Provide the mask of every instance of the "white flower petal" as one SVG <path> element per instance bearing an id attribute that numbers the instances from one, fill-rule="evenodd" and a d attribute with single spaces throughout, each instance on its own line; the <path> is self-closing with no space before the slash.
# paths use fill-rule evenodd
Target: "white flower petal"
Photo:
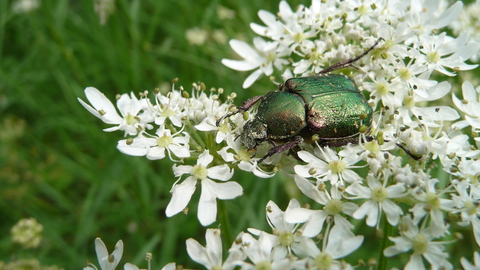
<path id="1" fill-rule="evenodd" d="M 439 16 L 434 20 L 433 20 L 429 26 L 433 29 L 439 29 L 444 27 L 453 22 L 460 14 L 463 8 L 463 6 L 462 2 L 458 1 L 456 3 L 451 6 L 446 10 Z"/>
<path id="2" fill-rule="evenodd" d="M 306 179 L 300 176 L 296 175 L 295 174 L 294 178 L 297 185 L 302 192 L 308 197 L 323 205 L 326 205 L 330 199 L 328 197 L 325 193 L 326 192 L 321 192 L 312 184 Z"/>
<path id="3" fill-rule="evenodd" d="M 370 213 L 370 211 L 374 211 L 376 210 L 372 209 L 372 204 L 367 204 L 367 202 L 371 202 L 372 201 L 368 201 L 364 203 L 351 215 L 356 219 L 360 220 L 364 218 L 366 215 Z"/>
<path id="4" fill-rule="evenodd" d="M 216 166 L 209 168 L 208 169 L 208 177 L 211 178 L 223 181 L 227 181 L 227 180 L 231 179 L 234 173 L 233 169 L 230 169 L 228 165 L 227 164 L 223 164 L 221 165 Z"/>
<path id="5" fill-rule="evenodd" d="M 222 263 L 222 249 L 223 251 L 222 241 L 220 235 L 220 230 L 218 229 L 207 229 L 206 236 L 205 234 L 206 242 L 206 249 L 213 266 L 221 265 Z"/>
<path id="6" fill-rule="evenodd" d="M 326 250 L 328 250 L 333 259 L 336 259 L 344 257 L 356 250 L 363 242 L 363 236 L 355 236 L 351 231 L 347 229 L 342 226 L 337 225 L 332 228 L 328 237 L 329 240 L 327 244 Z"/>
<path id="7" fill-rule="evenodd" d="M 97 89 L 93 87 L 87 87 L 84 92 L 88 100 L 92 104 L 93 108 L 84 102 L 79 100 L 82 105 L 93 114 L 99 118 L 106 123 L 111 124 L 120 124 L 123 118 L 118 114 L 116 109 L 112 102 L 102 93 Z M 101 110 L 104 113 L 101 115 L 97 112 Z"/>
<path id="8" fill-rule="evenodd" d="M 405 267 L 404 270 L 424 270 L 426 269 L 423 262 L 422 256 L 419 254 L 412 254 L 409 261 Z"/>
<path id="9" fill-rule="evenodd" d="M 208 269 L 210 269 L 213 265 L 210 264 L 209 260 L 208 255 L 205 249 L 199 242 L 194 239 L 191 238 L 186 240 L 186 244 L 187 252 L 191 259 L 196 262 L 203 265 Z"/>
<path id="10" fill-rule="evenodd" d="M 303 232 L 303 236 L 311 238 L 317 236 L 321 231 L 323 227 L 325 221 L 328 216 L 328 215 L 325 211 L 321 210 L 316 210 L 318 211 L 313 211 L 313 213 L 310 217 L 309 219 L 302 228 Z"/>
<path id="11" fill-rule="evenodd" d="M 458 119 L 460 116 L 456 110 L 448 106 L 438 106 L 434 107 L 427 107 L 423 108 L 419 107 L 412 108 L 412 112 L 418 117 L 421 116 L 422 118 L 429 119 L 435 121 L 452 121 Z"/>
<path id="12" fill-rule="evenodd" d="M 196 188 L 197 180 L 193 177 L 188 177 L 180 184 L 175 184 L 172 189 L 172 197 L 166 209 L 166 217 L 170 217 L 182 211 L 188 204 Z"/>
<path id="13" fill-rule="evenodd" d="M 138 268 L 139 267 L 135 265 L 130 263 L 126 263 L 124 266 L 124 270 L 141 270 Z"/>
<path id="14" fill-rule="evenodd" d="M 385 200 L 387 201 L 382 202 L 382 207 L 385 214 L 389 223 L 393 226 L 395 226 L 398 224 L 400 215 L 404 214 L 400 207 L 391 201 L 389 200 Z"/>
<path id="15" fill-rule="evenodd" d="M 232 69 L 240 71 L 248 71 L 259 67 L 259 63 L 255 63 L 244 61 L 233 60 L 227 59 L 222 59 L 222 64 Z"/>
<path id="16" fill-rule="evenodd" d="M 213 183 L 210 187 L 212 191 L 216 196 L 218 198 L 222 200 L 226 200 L 233 199 L 243 194 L 243 189 L 241 185 L 236 182 L 232 181 L 227 182 L 223 183 L 217 183 L 213 181 L 210 182 Z"/>
<path id="17" fill-rule="evenodd" d="M 166 155 L 165 154 L 166 148 L 162 147 L 152 147 L 148 153 L 146 157 L 150 160 L 157 160 L 165 158 Z"/>
<path id="18" fill-rule="evenodd" d="M 264 36 L 268 33 L 268 27 L 262 26 L 258 24 L 254 23 L 250 23 L 250 27 L 255 33 L 259 35 Z"/>
<path id="19" fill-rule="evenodd" d="M 206 167 L 213 161 L 213 157 L 210 153 L 209 155 L 209 150 L 205 150 L 202 154 L 199 155 L 197 161 L 197 165 L 201 165 Z"/>
<path id="20" fill-rule="evenodd" d="M 115 249 L 110 256 L 113 257 L 114 262 L 110 262 L 109 257 L 108 251 L 105 245 L 101 239 L 96 237 L 95 241 L 95 245 L 97 256 L 101 269 L 115 269 L 122 257 L 123 251 L 123 244 L 122 240 L 120 240 L 116 243 L 115 248 Z"/>
<path id="21" fill-rule="evenodd" d="M 176 263 L 174 262 L 172 262 L 167 264 L 160 270 L 175 270 L 176 268 Z"/>
<path id="22" fill-rule="evenodd" d="M 206 179 L 202 181 L 202 188 L 201 195 L 199 200 L 197 217 L 200 222 L 203 226 L 207 226 L 215 222 L 217 213 L 216 194 L 212 185 L 216 184 L 210 180 Z"/>
<path id="23" fill-rule="evenodd" d="M 245 59 L 259 58 L 258 54 L 250 45 L 243 41 L 232 39 L 229 43 L 233 50 L 240 56 Z"/>
<path id="24" fill-rule="evenodd" d="M 169 146 L 169 148 L 175 155 L 176 156 L 180 158 L 185 158 L 190 157 L 190 154 L 189 145 L 187 144 L 183 146 L 173 145 Z"/>
<path id="25" fill-rule="evenodd" d="M 137 145 L 127 144 L 127 140 L 120 140 L 117 145 L 117 149 L 121 152 L 128 155 L 135 156 L 144 156 L 148 154 L 151 148 L 147 145 Z M 135 143 L 135 138 L 134 141 Z"/>
<path id="26" fill-rule="evenodd" d="M 242 86 L 245 89 L 251 86 L 263 73 L 261 69 L 259 69 L 255 71 L 247 77 Z"/>

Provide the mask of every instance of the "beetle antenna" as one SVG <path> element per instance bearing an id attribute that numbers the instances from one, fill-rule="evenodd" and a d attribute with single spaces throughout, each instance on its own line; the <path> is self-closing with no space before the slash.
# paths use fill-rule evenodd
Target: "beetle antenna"
<path id="1" fill-rule="evenodd" d="M 368 54 L 371 51 L 378 45 L 381 40 L 385 40 L 381 37 L 377 39 L 377 40 L 371 47 L 366 50 L 361 54 L 353 58 L 349 59 L 345 61 L 336 63 L 320 71 L 319 74 L 323 74 L 328 73 L 335 70 L 345 67 L 349 66 L 353 63 L 357 61 L 361 58 Z"/>
<path id="2" fill-rule="evenodd" d="M 220 122 L 227 118 L 232 116 L 241 112 L 245 112 L 246 111 L 251 107 L 257 103 L 262 97 L 263 99 L 263 95 L 258 95 L 260 96 L 255 96 L 243 102 L 243 105 L 236 108 L 238 110 L 229 113 L 225 115 L 216 121 L 216 125 L 217 127 L 220 126 Z"/>

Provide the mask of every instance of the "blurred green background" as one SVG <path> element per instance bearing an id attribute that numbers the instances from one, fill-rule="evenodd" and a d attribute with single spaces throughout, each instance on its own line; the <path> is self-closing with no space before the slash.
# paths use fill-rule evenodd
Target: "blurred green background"
<path id="1" fill-rule="evenodd" d="M 123 133 L 105 133 L 101 129 L 109 127 L 86 111 L 77 101 L 77 96 L 86 100 L 83 91 L 88 86 L 96 87 L 112 100 L 119 94 L 169 87 L 169 82 L 178 76 L 180 85 L 190 92 L 192 82 L 203 81 L 207 87 L 223 87 L 227 94 L 235 91 L 239 96 L 237 102 L 253 95 L 271 90 L 271 83 L 264 77 L 260 83 L 266 86 L 243 91 L 241 85 L 249 73 L 230 70 L 221 64 L 221 58 L 236 58 L 228 43 L 229 39 L 240 38 L 250 42 L 253 34 L 249 27 L 250 22 L 261 23 L 257 15 L 258 10 L 265 9 L 274 12 L 278 11 L 278 2 L 248 1 L 175 1 L 115 0 L 113 11 L 103 26 L 94 8 L 94 0 L 40 0 L 38 8 L 27 12 L 17 12 L 14 7 L 18 1 L 1 0 L 0 5 L 0 249 L 0 261 L 8 262 L 12 260 L 35 257 L 43 264 L 60 266 L 67 269 L 82 268 L 88 258 L 97 265 L 93 239 L 101 237 L 111 252 L 117 239 L 122 239 L 126 247 L 120 269 L 126 261 L 145 267 L 144 252 L 153 252 L 153 264 L 157 269 L 172 260 L 187 265 L 192 263 L 185 251 L 185 240 L 191 236 L 204 243 L 205 228 L 200 226 L 196 217 L 196 204 L 198 197 L 191 200 L 189 216 L 181 214 L 167 220 L 164 211 L 170 197 L 169 190 L 175 180 L 169 160 L 151 161 L 144 158 L 125 156 L 116 149 L 117 141 L 123 137 Z M 236 172 L 234 178 L 252 192 L 246 196 L 226 203 L 233 220 L 233 234 L 250 227 L 266 228 L 264 208 L 268 200 L 285 194 L 281 181 L 257 179 L 249 175 Z M 20 218 L 35 217 L 44 227 L 43 239 L 39 249 L 25 250 L 11 241 L 10 229 Z M 186 37 L 187 30 L 195 28 L 206 31 L 207 39 L 200 45 L 190 44 Z M 234 18 L 220 19 L 217 11 L 220 5 L 234 12 Z M 213 38 L 215 33 L 224 38 Z"/>

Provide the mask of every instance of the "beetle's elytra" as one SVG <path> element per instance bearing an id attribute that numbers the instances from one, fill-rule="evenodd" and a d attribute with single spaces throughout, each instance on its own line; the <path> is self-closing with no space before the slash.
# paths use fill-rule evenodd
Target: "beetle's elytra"
<path id="1" fill-rule="evenodd" d="M 289 79 L 276 90 L 270 92 L 265 95 L 254 97 L 244 102 L 242 106 L 237 107 L 237 111 L 226 115 L 217 121 L 217 125 L 225 118 L 237 113 L 250 109 L 253 105 L 258 104 L 258 109 L 254 118 L 245 124 L 239 138 L 242 145 L 249 150 L 255 150 L 263 141 L 270 141 L 274 145 L 265 156 L 260 159 L 259 163 L 271 155 L 282 152 L 296 146 L 303 141 L 311 142 L 312 135 L 316 135 L 319 144 L 325 146 L 340 146 L 358 142 L 360 127 L 365 126 L 369 129 L 372 123 L 372 109 L 352 78 L 344 75 L 328 73 L 334 70 L 348 66 L 367 54 L 377 46 L 381 39 L 378 39 L 373 46 L 357 57 L 329 66 L 313 76 L 293 78 Z"/>

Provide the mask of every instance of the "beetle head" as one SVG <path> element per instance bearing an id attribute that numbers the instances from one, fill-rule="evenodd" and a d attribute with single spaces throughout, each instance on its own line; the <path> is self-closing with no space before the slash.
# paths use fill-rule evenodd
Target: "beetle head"
<path id="1" fill-rule="evenodd" d="M 244 125 L 243 131 L 240 136 L 240 140 L 241 144 L 249 150 L 256 149 L 258 145 L 267 139 L 267 126 L 263 123 L 257 118 L 249 121 Z"/>

